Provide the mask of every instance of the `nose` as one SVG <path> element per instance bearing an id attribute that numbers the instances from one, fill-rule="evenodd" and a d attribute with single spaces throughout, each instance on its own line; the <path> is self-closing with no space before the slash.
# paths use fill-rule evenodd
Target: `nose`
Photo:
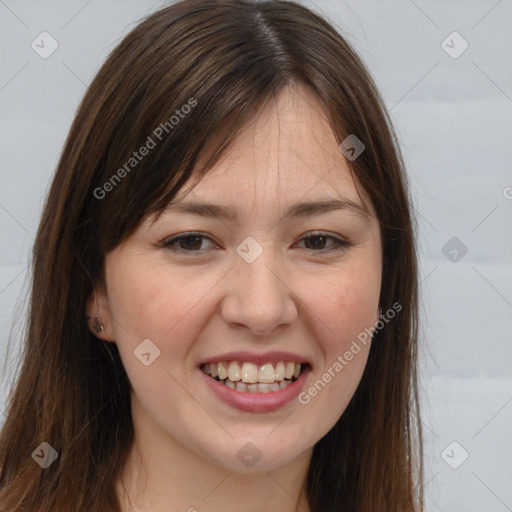
<path id="1" fill-rule="evenodd" d="M 226 293 L 221 306 L 221 314 L 224 321 L 231 327 L 237 329 L 245 329 L 256 335 L 269 335 L 279 327 L 292 324 L 298 315 L 294 294 L 287 282 L 286 274 L 271 256 L 271 251 L 264 251 L 252 264 L 245 261 L 236 254 L 234 270 L 229 273 L 226 285 Z"/>

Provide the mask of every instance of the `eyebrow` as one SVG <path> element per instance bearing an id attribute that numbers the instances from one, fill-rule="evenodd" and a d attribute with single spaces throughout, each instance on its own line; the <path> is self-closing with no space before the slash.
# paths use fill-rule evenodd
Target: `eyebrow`
<path id="1" fill-rule="evenodd" d="M 367 220 L 370 216 L 369 212 L 362 206 L 348 199 L 331 199 L 325 200 L 296 203 L 289 207 L 284 214 L 284 218 L 298 218 L 311 216 L 338 210 L 348 210 Z M 165 212 L 173 212 L 195 214 L 203 217 L 222 218 L 234 222 L 238 219 L 239 213 L 239 209 L 229 206 L 200 202 L 189 201 L 185 202 L 172 202 L 165 208 Z"/>

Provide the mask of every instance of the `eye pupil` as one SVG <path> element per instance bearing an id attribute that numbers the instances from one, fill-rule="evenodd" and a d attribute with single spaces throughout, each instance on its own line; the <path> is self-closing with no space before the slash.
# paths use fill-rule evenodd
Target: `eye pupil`
<path id="1" fill-rule="evenodd" d="M 184 237 L 180 240 L 180 246 L 186 245 L 192 240 L 196 240 L 196 245 L 192 242 L 191 244 L 193 249 L 197 249 L 200 247 L 201 243 L 201 237 L 195 235 L 192 235 Z M 181 248 L 185 248 L 187 247 L 183 247 Z M 198 240 L 199 242 L 197 245 Z"/>
<path id="2" fill-rule="evenodd" d="M 315 235 L 308 237 L 304 240 L 306 240 L 306 247 L 308 244 L 308 240 L 311 240 L 316 239 L 316 240 L 320 239 L 320 243 L 312 243 L 313 247 L 307 247 L 308 249 L 312 248 L 316 248 L 318 249 L 321 245 L 325 244 L 325 241 L 326 237 L 321 235 Z"/>

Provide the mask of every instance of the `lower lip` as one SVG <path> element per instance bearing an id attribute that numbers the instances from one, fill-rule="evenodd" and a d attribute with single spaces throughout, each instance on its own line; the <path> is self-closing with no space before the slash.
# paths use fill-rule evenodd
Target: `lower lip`
<path id="1" fill-rule="evenodd" d="M 277 410 L 283 407 L 295 399 L 299 395 L 310 372 L 311 368 L 308 365 L 296 380 L 284 388 L 274 392 L 260 393 L 241 392 L 230 388 L 209 376 L 200 369 L 198 369 L 206 383 L 217 397 L 223 402 L 229 406 L 241 411 L 248 412 L 268 412 Z"/>

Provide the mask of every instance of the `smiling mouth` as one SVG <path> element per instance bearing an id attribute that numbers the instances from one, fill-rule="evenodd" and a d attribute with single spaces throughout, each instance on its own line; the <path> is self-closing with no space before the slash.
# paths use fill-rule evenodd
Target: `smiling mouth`
<path id="1" fill-rule="evenodd" d="M 269 363 L 258 365 L 248 362 L 239 362 L 235 361 L 227 362 L 222 361 L 217 363 L 206 363 L 199 366 L 202 371 L 218 382 L 234 390 L 247 393 L 268 393 L 278 391 L 286 387 L 297 379 L 309 365 L 308 363 L 285 362 Z"/>

